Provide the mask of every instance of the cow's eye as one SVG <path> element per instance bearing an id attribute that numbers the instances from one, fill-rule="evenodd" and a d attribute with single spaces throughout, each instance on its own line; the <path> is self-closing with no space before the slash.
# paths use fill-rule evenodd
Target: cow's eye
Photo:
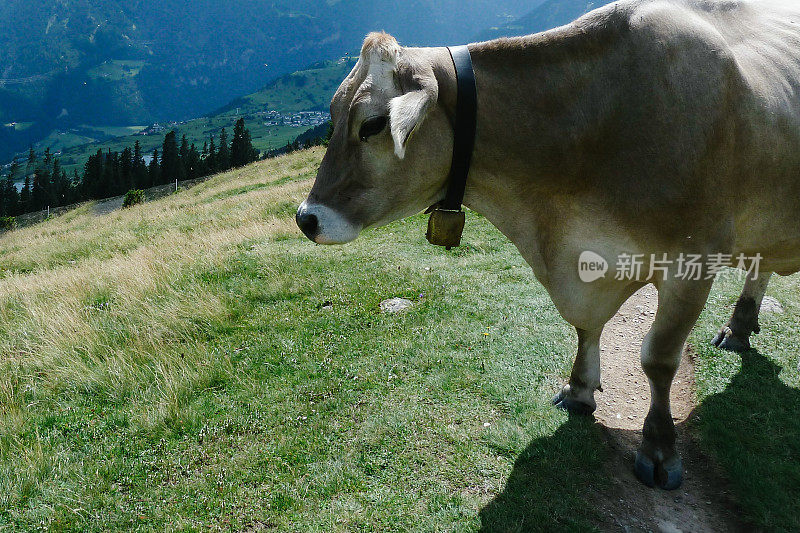
<path id="1" fill-rule="evenodd" d="M 368 138 L 378 134 L 386 127 L 388 121 L 386 116 L 378 116 L 366 120 L 362 125 L 359 132 L 359 139 L 365 142 Z"/>

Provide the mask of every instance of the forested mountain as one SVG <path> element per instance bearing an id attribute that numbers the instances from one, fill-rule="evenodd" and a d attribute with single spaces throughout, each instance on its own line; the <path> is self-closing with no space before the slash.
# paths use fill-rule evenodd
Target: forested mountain
<path id="1" fill-rule="evenodd" d="M 272 79 L 321 59 L 334 59 L 357 48 L 366 32 L 385 28 L 407 44 L 425 45 L 464 42 L 487 26 L 504 23 L 524 13 L 539 0 L 193 0 L 1 0 L 0 5 L 0 160 L 51 133 L 78 125 L 109 126 L 141 125 L 160 120 L 181 120 L 205 114 L 240 95 L 251 92 Z"/>
<path id="2" fill-rule="evenodd" d="M 202 16 L 179 8 L 187 3 L 172 0 L 145 8 L 142 0 L 129 0 L 90 2 L 86 0 L 35 0 L 22 10 L 17 0 L 0 1 L 0 24 L 6 31 L 0 32 L 0 46 L 14 52 L 0 59 L 0 161 L 8 161 L 9 151 L 26 152 L 30 142 L 40 155 L 48 148 L 59 157 L 68 174 L 81 169 L 88 158 L 99 150 L 120 152 L 138 142 L 146 154 L 159 147 L 164 131 L 174 130 L 199 146 L 243 117 L 251 127 L 253 144 L 264 153 L 284 147 L 304 131 L 320 122 L 334 91 L 355 60 L 321 61 L 302 71 L 282 76 L 246 96 L 230 99 L 227 104 L 197 120 L 180 121 L 181 114 L 158 110 L 215 104 L 222 94 L 246 94 L 233 86 L 246 86 L 269 70 L 269 62 L 259 70 L 253 49 L 234 53 L 237 43 L 245 43 L 249 31 L 251 41 L 274 41 L 272 47 L 287 65 L 302 51 L 327 49 L 316 41 L 286 35 L 268 37 L 251 20 L 235 23 L 230 4 L 260 6 L 258 13 L 269 12 L 288 25 L 318 31 L 314 18 L 298 14 L 322 9 L 311 2 L 299 2 L 292 11 L 281 12 L 276 2 L 266 6 L 254 0 L 237 0 L 226 5 L 207 2 Z M 339 19 L 337 42 L 343 42 L 342 29 L 352 34 L 352 51 L 356 52 L 363 34 L 355 29 L 360 23 L 371 29 L 383 27 L 396 34 L 404 45 L 427 39 L 427 44 L 461 42 L 542 31 L 567 22 L 607 1 L 549 0 L 519 18 L 495 16 L 495 20 L 507 20 L 469 38 L 457 39 L 457 34 L 470 26 L 462 21 L 460 26 L 447 19 L 458 11 L 417 1 L 417 8 L 441 14 L 441 20 L 402 20 L 403 8 L 394 13 L 392 22 L 399 30 L 373 22 L 380 19 L 376 5 L 361 3 L 363 9 L 345 20 Z M 235 28 L 231 35 L 199 31 L 203 25 L 212 24 L 207 16 L 224 21 L 227 13 L 231 20 L 217 26 Z M 325 9 L 354 7 L 358 1 L 330 1 Z M 32 37 L 40 26 L 31 21 L 41 20 L 51 12 L 38 41 Z M 174 95 L 196 94 L 195 102 L 183 106 Z M 294 45 L 280 54 L 277 40 Z M 329 48 L 346 53 L 348 49 L 329 41 Z M 22 22 L 12 30 L 7 21 L 16 17 Z M 22 46 L 22 34 L 28 34 L 29 47 Z M 429 37 L 437 26 L 444 29 L 440 35 Z M 134 125 L 139 127 L 108 127 L 108 124 Z M 16 122 L 13 127 L 1 127 L 5 121 Z M 508 1 L 509 11 L 520 8 Z M 61 63 L 63 69 L 46 70 Z M 13 176 L 21 183 L 22 171 Z M 156 120 L 161 123 L 142 129 Z M 36 47 L 47 43 L 46 51 Z M 184 65 L 174 59 L 184 57 Z M 189 77 L 192 71 L 201 77 Z"/>

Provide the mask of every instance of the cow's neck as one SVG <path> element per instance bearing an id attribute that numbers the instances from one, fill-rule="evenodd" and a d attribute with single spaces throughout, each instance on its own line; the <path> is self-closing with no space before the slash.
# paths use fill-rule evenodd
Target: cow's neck
<path id="1" fill-rule="evenodd" d="M 613 35 L 585 35 L 573 30 L 561 29 L 525 38 L 479 44 L 471 47 L 479 94 L 478 125 L 475 151 L 464 203 L 485 216 L 519 246 L 523 239 L 536 238 L 535 221 L 551 217 L 561 200 L 585 190 L 589 150 L 586 144 L 593 123 L 599 120 L 609 96 L 609 76 L 615 66 L 602 51 L 613 44 Z M 456 92 L 455 72 L 446 49 L 440 49 L 433 58 L 440 85 L 440 102 L 451 114 L 455 106 Z"/>

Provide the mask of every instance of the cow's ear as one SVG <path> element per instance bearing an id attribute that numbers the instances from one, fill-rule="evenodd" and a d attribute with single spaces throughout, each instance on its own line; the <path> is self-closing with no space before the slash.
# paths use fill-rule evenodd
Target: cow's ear
<path id="1" fill-rule="evenodd" d="M 399 85 L 405 93 L 390 100 L 390 107 L 389 120 L 391 133 L 394 143 L 396 155 L 401 159 L 405 157 L 406 148 L 410 138 L 422 123 L 430 110 L 436 104 L 438 97 L 438 84 L 432 69 L 429 64 L 423 65 L 406 61 L 399 61 L 397 70 Z"/>

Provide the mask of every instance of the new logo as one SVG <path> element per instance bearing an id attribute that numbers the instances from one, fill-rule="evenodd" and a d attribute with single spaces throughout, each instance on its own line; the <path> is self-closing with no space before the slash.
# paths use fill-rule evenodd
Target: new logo
<path id="1" fill-rule="evenodd" d="M 588 283 L 592 282 L 604 277 L 609 268 L 607 262 L 603 257 L 596 253 L 591 251 L 585 251 L 580 254 L 578 265 L 578 271 L 581 281 Z"/>

